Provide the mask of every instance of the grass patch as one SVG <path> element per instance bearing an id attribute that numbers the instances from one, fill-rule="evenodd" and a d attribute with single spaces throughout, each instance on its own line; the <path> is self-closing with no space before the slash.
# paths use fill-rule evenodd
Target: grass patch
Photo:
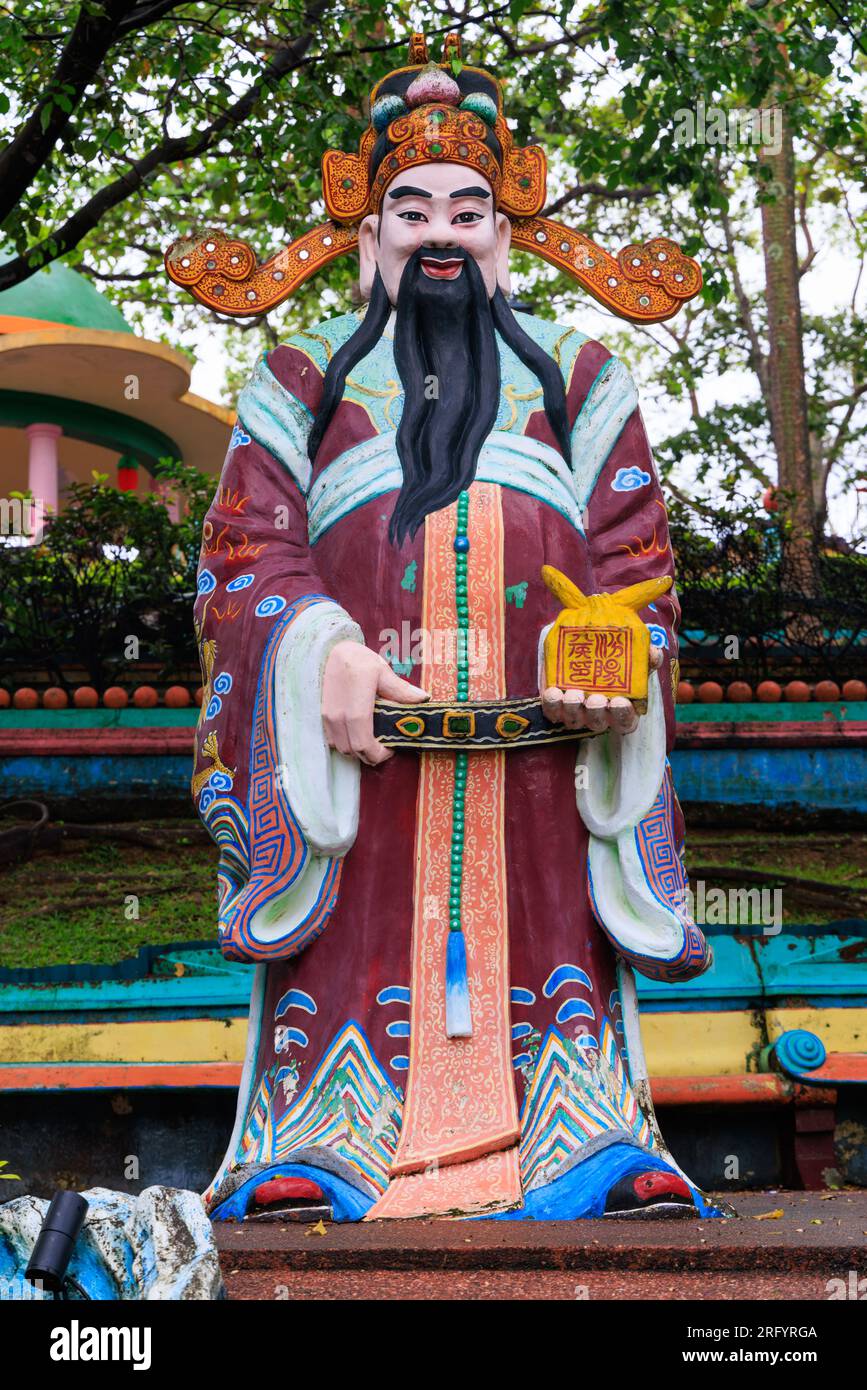
<path id="1" fill-rule="evenodd" d="M 204 837 L 197 823 L 187 826 L 176 821 L 140 824 L 135 828 L 154 834 L 159 847 L 66 840 L 50 851 L 38 850 L 30 860 L 5 868 L 0 875 L 0 966 L 23 968 L 58 964 L 111 963 L 136 954 L 141 945 L 173 941 L 216 938 L 216 847 Z"/>
<path id="2" fill-rule="evenodd" d="M 687 833 L 686 862 L 691 882 L 700 875 L 708 886 L 751 888 L 757 886 L 750 873 L 770 874 L 782 890 L 783 922 L 821 924 L 849 917 L 867 917 L 867 834 L 854 832 L 836 834 L 818 831 L 801 834 L 750 829 L 742 831 L 699 828 Z M 712 871 L 715 866 L 728 872 L 715 883 Z"/>
<path id="3" fill-rule="evenodd" d="M 139 821 L 133 828 L 154 838 L 154 846 L 65 840 L 53 848 L 38 850 L 30 860 L 0 870 L 0 966 L 17 968 L 80 963 L 111 963 L 136 954 L 140 946 L 175 941 L 216 939 L 216 849 L 196 821 Z M 687 862 L 692 879 L 700 866 L 707 887 L 754 887 L 751 871 L 780 875 L 784 922 L 821 924 L 845 917 L 867 915 L 867 834 L 791 833 L 697 829 L 687 836 Z M 829 892 L 798 890 L 797 878 L 827 885 Z M 712 871 L 714 867 L 738 873 L 715 882 Z M 129 917 L 132 896 L 138 899 L 138 917 Z"/>

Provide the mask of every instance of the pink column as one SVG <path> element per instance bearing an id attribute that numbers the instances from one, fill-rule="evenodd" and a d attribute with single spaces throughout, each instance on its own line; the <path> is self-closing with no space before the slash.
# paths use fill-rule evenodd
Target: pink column
<path id="1" fill-rule="evenodd" d="M 58 440 L 62 433 L 61 427 L 44 423 L 35 423 L 26 427 L 29 444 L 28 486 L 34 500 L 41 503 L 44 511 L 56 514 L 58 507 L 59 484 L 58 479 Z"/>
<path id="2" fill-rule="evenodd" d="M 152 490 L 161 497 L 171 520 L 176 523 L 180 520 L 180 508 L 179 499 L 169 483 L 152 480 Z"/>

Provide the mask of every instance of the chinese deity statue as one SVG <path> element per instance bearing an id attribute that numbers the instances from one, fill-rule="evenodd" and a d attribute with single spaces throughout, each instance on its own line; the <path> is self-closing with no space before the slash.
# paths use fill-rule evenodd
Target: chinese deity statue
<path id="1" fill-rule="evenodd" d="M 322 162 L 328 220 L 259 266 L 247 244 L 214 234 L 169 248 L 168 272 L 205 304 L 239 315 L 264 312 L 337 255 L 358 251 L 363 306 L 306 329 L 262 357 L 238 402 L 238 420 L 204 532 L 195 619 L 206 685 L 192 786 L 199 813 L 221 849 L 219 938 L 227 958 L 257 963 L 235 1131 L 207 1198 L 212 1216 L 241 1218 L 266 1181 L 318 1196 L 336 1220 L 459 1215 L 506 1219 L 568 1218 L 670 1208 L 717 1213 L 668 1154 L 655 1120 L 641 1049 L 633 973 L 685 981 L 708 967 L 708 947 L 686 910 L 682 820 L 666 755 L 673 742 L 678 614 L 665 510 L 630 372 L 596 339 L 509 307 L 509 245 L 539 252 L 624 317 L 643 322 L 669 318 L 701 285 L 698 267 L 663 237 L 612 256 L 587 238 L 542 217 L 546 168 L 540 147 L 514 147 L 496 77 L 461 62 L 455 35 L 435 63 L 416 34 L 406 64 L 376 85 L 358 155 L 329 151 Z"/>

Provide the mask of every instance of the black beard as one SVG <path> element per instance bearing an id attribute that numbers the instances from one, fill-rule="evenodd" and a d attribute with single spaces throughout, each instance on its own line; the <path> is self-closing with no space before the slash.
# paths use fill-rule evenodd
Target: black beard
<path id="1" fill-rule="evenodd" d="M 448 506 L 474 479 L 479 452 L 495 423 L 500 401 L 500 364 L 490 300 L 480 271 L 473 257 L 459 248 L 440 249 L 420 248 L 408 259 L 401 278 L 396 308 L 394 358 L 404 391 L 404 405 L 396 440 L 404 481 L 391 518 L 389 535 L 399 547 L 407 536 L 413 537 L 428 514 Z M 464 266 L 455 280 L 438 280 L 424 274 L 422 259 L 461 260 Z"/>

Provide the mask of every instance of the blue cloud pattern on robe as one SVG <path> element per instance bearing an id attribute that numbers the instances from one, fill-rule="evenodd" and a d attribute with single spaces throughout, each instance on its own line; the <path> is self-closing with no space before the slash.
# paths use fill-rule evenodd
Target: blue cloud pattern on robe
<path id="1" fill-rule="evenodd" d="M 619 468 L 610 485 L 612 490 L 620 492 L 631 492 L 650 484 L 651 476 L 649 472 L 634 465 L 629 467 Z"/>

